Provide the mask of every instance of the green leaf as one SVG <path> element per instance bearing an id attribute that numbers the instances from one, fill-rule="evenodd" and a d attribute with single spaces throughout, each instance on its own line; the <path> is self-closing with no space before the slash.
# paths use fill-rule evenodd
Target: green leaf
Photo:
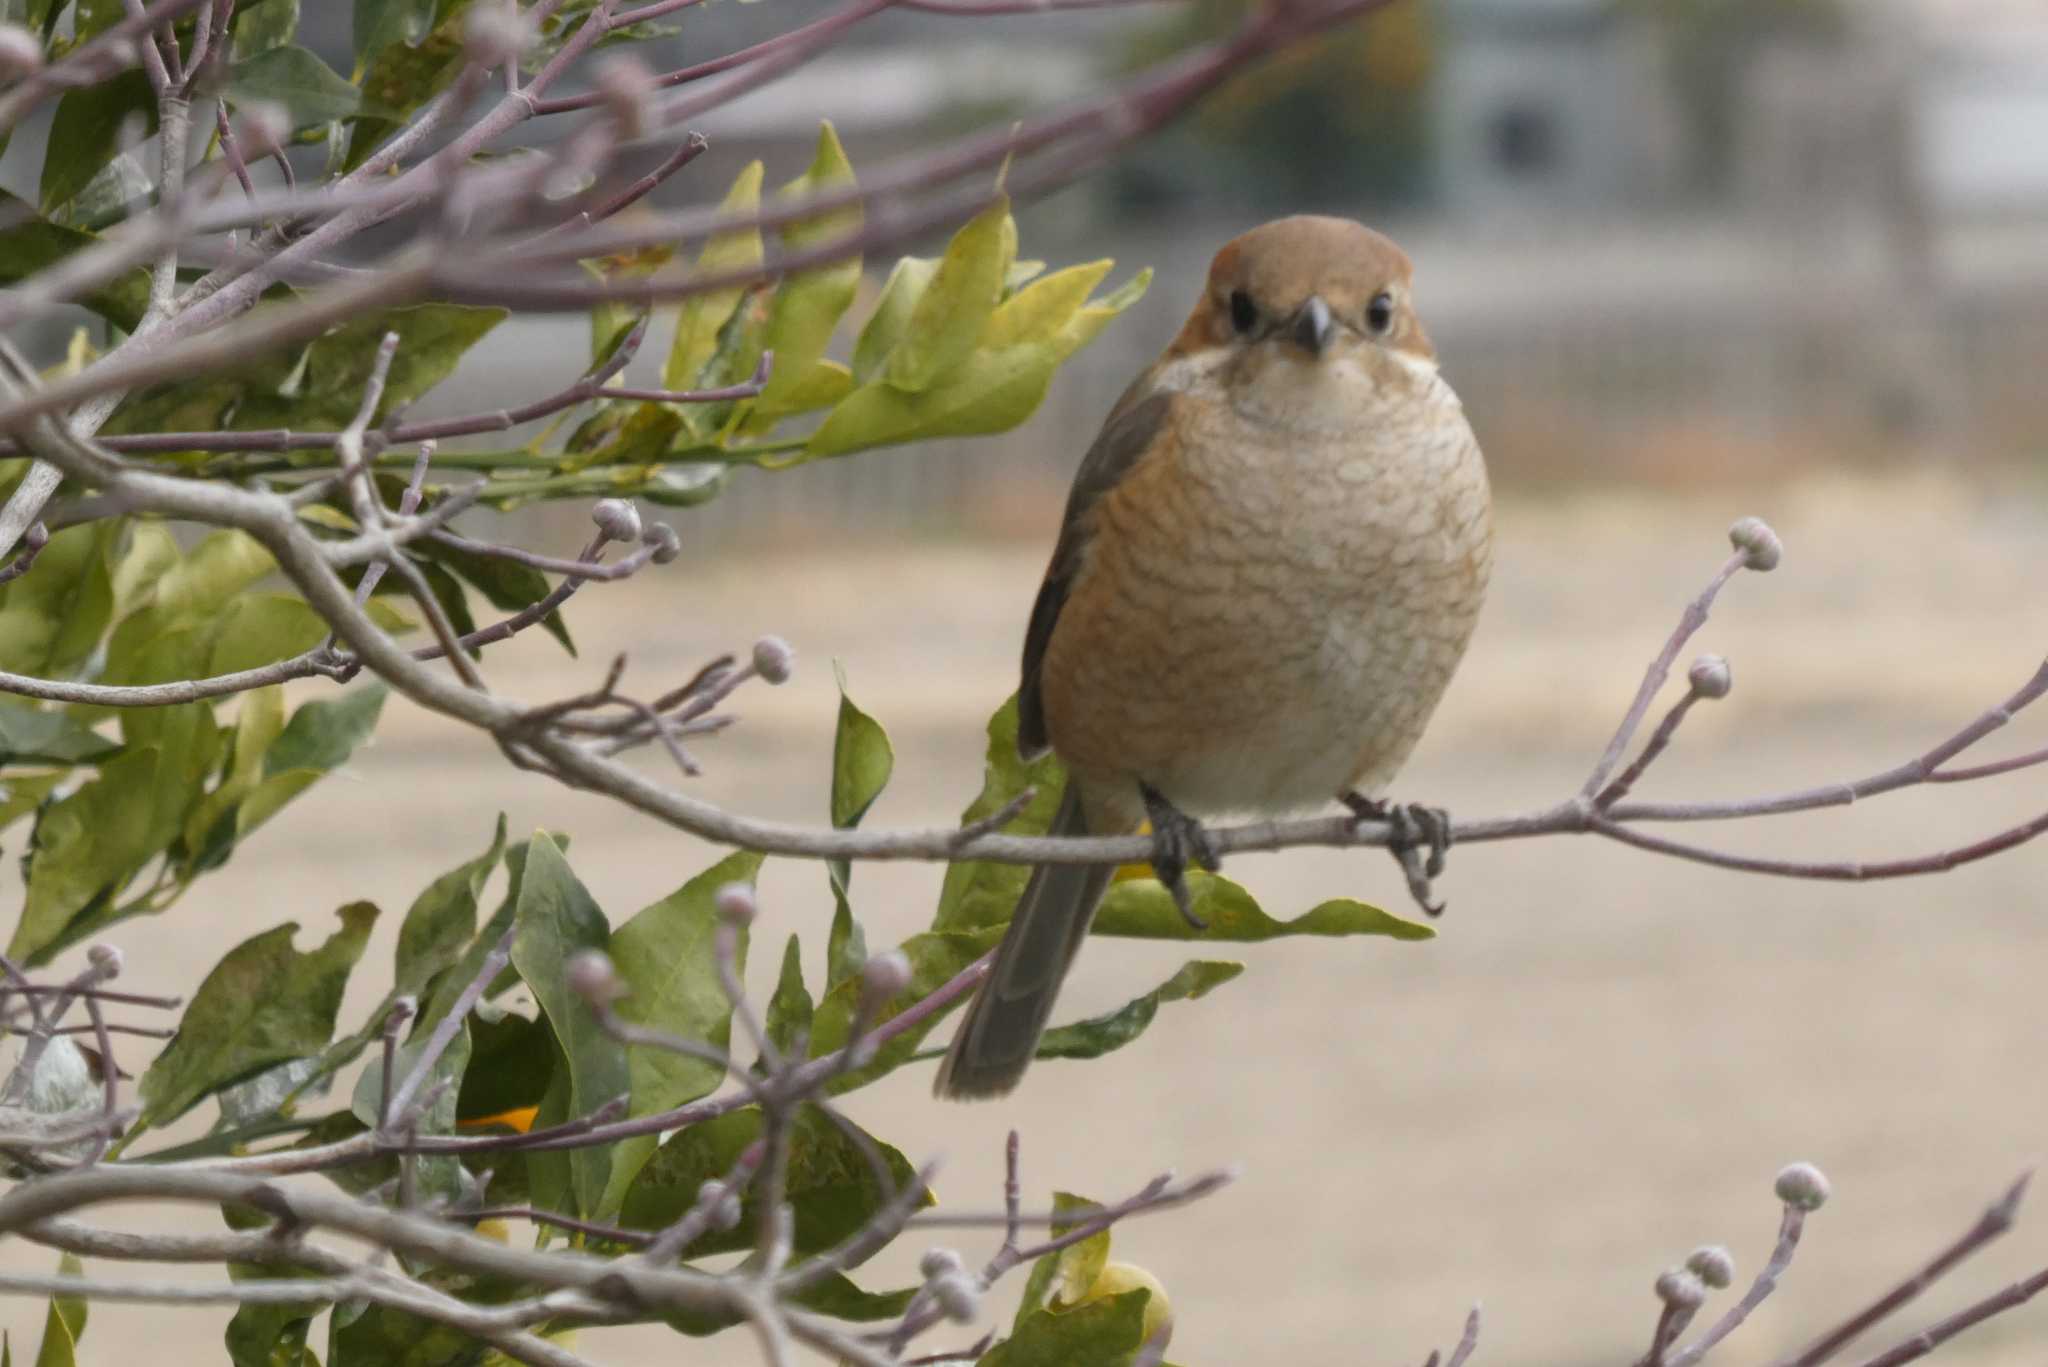
<path id="1" fill-rule="evenodd" d="M 835 737 L 829 814 L 834 827 L 844 829 L 855 828 L 889 781 L 893 768 L 893 749 L 883 727 L 853 703 L 847 693 L 844 672 L 835 664 L 840 696 Z"/>
<path id="2" fill-rule="evenodd" d="M 789 1297 L 790 1303 L 836 1320 L 864 1323 L 896 1319 L 907 1309 L 918 1288 L 912 1287 L 886 1292 L 867 1292 L 842 1275 L 835 1273 Z M 744 1321 L 737 1311 L 725 1310 L 716 1312 L 681 1312 L 668 1315 L 665 1323 L 684 1334 L 699 1337 L 711 1335 Z"/>
<path id="3" fill-rule="evenodd" d="M 568 1067 L 570 1115 L 583 1115 L 630 1091 L 629 1068 L 622 1046 L 605 1034 L 584 1001 L 569 988 L 565 974 L 567 963 L 582 949 L 606 949 L 609 929 L 602 911 L 570 870 L 554 840 L 538 831 L 529 843 L 517 909 L 511 961 L 551 1024 Z M 579 1149 L 569 1157 L 577 1210 L 587 1213 L 597 1210 L 605 1193 L 611 1159 L 609 1149 Z"/>
<path id="4" fill-rule="evenodd" d="M 234 15 L 233 48 L 235 56 L 244 58 L 273 49 L 290 42 L 296 32 L 300 16 L 300 0 L 251 0 L 238 6 Z"/>
<path id="5" fill-rule="evenodd" d="M 115 601 L 110 551 L 119 530 L 117 526 L 79 526 L 55 532 L 38 557 L 33 571 L 0 588 L 0 669 L 42 677 L 62 677 L 74 674 L 90 660 L 113 616 Z"/>
<path id="6" fill-rule="evenodd" d="M 515 1013 L 486 1009 L 474 1014 L 467 1025 L 472 1039 L 471 1065 L 464 1075 L 455 1114 L 464 1121 L 473 1121 L 528 1107 L 537 1107 L 543 1099 L 554 1070 L 557 1047 L 547 1023 Z M 501 1192 L 493 1199 L 503 1200 Z"/>
<path id="7" fill-rule="evenodd" d="M 417 45 L 433 26 L 436 10 L 436 0 L 356 0 L 353 15 L 354 50 L 360 67 L 372 56 L 391 44 Z"/>
<path id="8" fill-rule="evenodd" d="M 1060 804 L 1065 782 L 1063 770 L 1050 753 L 1028 764 L 1019 757 L 1017 746 L 1017 702 L 1013 695 L 992 715 L 988 724 L 984 784 L 981 792 L 961 815 L 963 827 L 1002 808 L 1028 786 L 1036 790 L 1034 798 L 1004 830 L 1017 835 L 1042 835 L 1048 830 Z M 1027 867 L 974 861 L 948 865 L 932 927 L 936 931 L 968 930 L 1005 924 L 1010 918 L 1031 872 Z"/>
<path id="9" fill-rule="evenodd" d="M 266 665 L 295 656 L 319 644 L 328 633 L 326 623 L 307 603 L 292 594 L 247 593 L 234 598 L 223 611 L 204 674 L 217 675 Z"/>
<path id="10" fill-rule="evenodd" d="M 776 987 L 766 1008 L 765 1025 L 770 1040 L 785 1053 L 796 1052 L 800 1038 L 806 1048 L 815 1006 L 802 978 L 799 937 L 793 933 L 787 941 Z"/>
<path id="11" fill-rule="evenodd" d="M 417 545 L 418 553 L 430 562 L 437 563 L 480 591 L 495 608 L 507 613 L 517 613 L 546 597 L 552 588 L 545 575 L 531 567 L 500 557 L 485 555 L 438 543 L 427 542 Z M 559 610 L 542 619 L 539 625 L 557 640 L 572 657 L 575 653 L 574 644 Z"/>
<path id="12" fill-rule="evenodd" d="M 853 301 L 861 279 L 861 257 L 853 253 L 842 259 L 785 277 L 775 290 L 763 344 L 774 353 L 773 373 L 752 407 L 754 415 L 763 422 L 816 406 L 811 400 L 814 371 L 840 318 Z M 785 201 L 808 199 L 854 185 L 854 173 L 830 121 L 821 123 L 813 161 L 805 173 L 783 187 L 778 196 Z M 784 250 L 793 253 L 841 239 L 853 239 L 862 224 L 862 212 L 856 204 L 795 221 L 780 230 Z"/>
<path id="13" fill-rule="evenodd" d="M 852 372 L 856 383 L 863 385 L 878 377 L 905 336 L 918 304 L 939 268 L 938 258 L 903 257 L 899 260 L 887 279 L 874 311 L 862 329 L 854 350 Z"/>
<path id="14" fill-rule="evenodd" d="M 133 129 L 138 140 L 156 132 L 157 104 L 144 72 L 139 67 L 105 80 L 69 91 L 58 101 L 49 130 L 39 192 L 39 205 L 46 214 L 76 197 L 121 150 L 123 128 Z"/>
<path id="15" fill-rule="evenodd" d="M 1194 915 L 1208 923 L 1208 930 L 1197 931 L 1182 915 L 1162 885 L 1149 877 L 1114 881 L 1095 917 L 1092 934 L 1151 939 L 1245 943 L 1299 935 L 1327 936 L 1378 935 L 1408 941 L 1433 939 L 1435 931 L 1426 924 L 1405 920 L 1373 906 L 1345 898 L 1329 899 L 1290 921 L 1279 921 L 1266 914 L 1243 887 L 1222 876 L 1193 872 L 1186 878 Z"/>
<path id="16" fill-rule="evenodd" d="M 853 914 L 847 898 L 835 885 L 837 900 L 834 917 L 828 932 L 826 959 L 826 986 L 828 991 L 842 982 L 858 977 L 869 957 L 864 930 Z"/>
<path id="17" fill-rule="evenodd" d="M 477 907 L 483 886 L 503 856 L 506 842 L 506 818 L 500 813 L 490 847 L 478 857 L 436 878 L 414 901 L 401 924 L 395 954 L 394 993 L 418 996 L 436 976 L 456 963 L 475 936 Z"/>
<path id="18" fill-rule="evenodd" d="M 734 287 L 691 296 L 680 303 L 676 331 L 663 371 L 663 387 L 678 391 L 696 387 L 714 353 L 720 331 L 729 323 L 745 292 L 743 288 Z M 749 228 L 709 239 L 697 257 L 697 271 L 702 276 L 759 266 L 765 255 L 759 230 Z M 755 160 L 742 169 L 719 207 L 721 216 L 751 216 L 758 212 L 764 165 Z"/>
<path id="19" fill-rule="evenodd" d="M 47 764 L 70 765 L 93 762 L 119 752 L 119 744 L 100 736 L 64 713 L 34 710 L 10 703 L 0 703 L 0 764 Z"/>
<path id="20" fill-rule="evenodd" d="M 1012 1335 L 978 1359 L 978 1367 L 1115 1367 L 1128 1362 L 1143 1343 L 1144 1311 L 1152 1293 L 1142 1288 L 1061 1311 L 1037 1309 L 1022 1318 Z"/>
<path id="21" fill-rule="evenodd" d="M 789 1136 L 787 1197 L 794 1214 L 793 1249 L 798 1257 L 824 1252 L 862 1228 L 888 1197 L 858 1143 L 818 1107 L 805 1102 L 794 1114 Z M 748 1147 L 763 1136 L 759 1108 L 748 1107 L 696 1124 L 671 1136 L 646 1165 L 627 1193 L 619 1219 L 629 1229 L 658 1229 L 674 1222 L 695 1202 L 701 1183 L 724 1177 Z M 753 1246 L 759 1211 L 753 1186 L 743 1196 L 741 1221 L 731 1230 L 710 1229 L 681 1252 L 685 1260 Z M 899 1190 L 915 1182 L 917 1174 L 899 1151 L 868 1137 L 886 1166 L 892 1187 Z M 918 1204 L 929 1205 L 933 1199 L 927 1190 Z"/>
<path id="22" fill-rule="evenodd" d="M 873 1022 L 879 1026 L 935 991 L 992 948 L 1002 933 L 1000 926 L 981 930 L 953 933 L 924 933 L 912 936 L 898 947 L 911 963 L 911 981 L 903 991 L 882 1005 Z M 843 1047 L 849 1039 L 863 984 L 856 974 L 832 986 L 818 1004 L 813 1024 L 812 1054 L 815 1058 Z M 834 1079 L 827 1089 L 835 1094 L 855 1089 L 889 1073 L 913 1057 L 917 1045 L 947 1013 L 939 1012 L 883 1044 L 871 1062 Z"/>
<path id="23" fill-rule="evenodd" d="M 861 386 L 833 409 L 792 463 L 916 439 L 987 434 L 1012 428 L 1036 411 L 1058 366 L 1095 336 L 1108 321 L 1142 294 L 1148 276 L 1142 274 L 1128 285 L 1090 304 L 1084 294 L 1107 273 L 1108 263 L 1100 262 L 1044 276 L 998 306 L 989 318 L 978 348 L 926 390 L 908 393 L 880 379 Z"/>
<path id="24" fill-rule="evenodd" d="M 0 222 L 9 225 L 0 229 L 0 286 L 16 286 L 47 270 L 74 253 L 99 241 L 94 235 L 38 217 L 27 203 L 0 191 Z M 145 310 L 149 291 L 149 273 L 139 266 L 76 297 L 78 303 L 126 331 L 133 331 Z"/>
<path id="25" fill-rule="evenodd" d="M 1055 1308 L 1078 1303 L 1096 1283 L 1108 1261 L 1112 1233 L 1106 1228 L 1054 1254 L 1053 1292 Z M 1099 1203 L 1067 1192 L 1056 1192 L 1054 1199 L 1055 1220 L 1050 1232 L 1056 1238 L 1100 1215 L 1104 1209 Z"/>
<path id="26" fill-rule="evenodd" d="M 71 1296 L 53 1296 L 49 1303 L 43 1336 L 36 1361 L 37 1367 L 76 1367 L 76 1350 L 87 1323 L 87 1304 L 83 1298 Z M 82 1263 L 74 1254 L 66 1253 L 60 1257 L 59 1275 L 78 1277 L 83 1275 Z"/>
<path id="27" fill-rule="evenodd" d="M 284 106 L 296 126 L 325 123 L 355 114 L 361 103 L 361 93 L 307 48 L 283 44 L 233 63 L 228 80 L 228 98 L 239 105 L 260 100 Z"/>
<path id="28" fill-rule="evenodd" d="M 997 306 L 1006 273 L 1016 251 L 1017 235 L 1006 195 L 1001 195 L 954 234 L 933 278 L 920 295 L 902 337 L 889 356 L 885 371 L 886 382 L 897 389 L 920 393 L 957 368 L 974 349 Z"/>
<path id="29" fill-rule="evenodd" d="M 472 1054 L 467 1021 L 436 1059 L 423 1082 L 419 1096 L 433 1095 L 433 1100 L 418 1117 L 417 1131 L 426 1134 L 451 1134 L 457 1117 L 460 1086 Z M 465 1176 L 459 1159 L 451 1155 L 422 1156 L 415 1169 L 419 1192 L 429 1199 L 452 1200 L 461 1195 Z M 382 1054 L 375 1056 L 359 1077 L 351 1101 L 351 1113 L 368 1128 L 380 1123 L 383 1080 Z M 423 1032 L 395 1052 L 393 1076 L 401 1080 L 410 1074 L 421 1056 L 429 1037 Z"/>
<path id="30" fill-rule="evenodd" d="M 609 952 L 630 993 L 616 1004 L 618 1015 L 631 1022 L 703 1042 L 722 1052 L 729 1044 L 731 1004 L 721 985 L 714 948 L 720 924 L 714 901 L 720 889 L 731 883 L 754 884 L 763 856 L 743 850 L 727 857 L 665 898 L 643 909 L 611 935 Z M 655 1114 L 710 1093 L 724 1078 L 724 1069 L 704 1060 L 653 1048 L 634 1047 L 627 1050 L 632 1117 Z M 623 1197 L 628 1184 L 654 1151 L 653 1138 L 626 1140 L 615 1148 L 609 1191 L 598 1209 L 604 1219 Z M 739 928 L 734 946 L 735 970 L 743 976 L 748 940 L 746 928 Z"/>
<path id="31" fill-rule="evenodd" d="M 445 304 L 423 304 L 350 319 L 304 347 L 268 353 L 251 362 L 197 381 L 187 380 L 153 387 L 126 399 L 102 429 L 109 434 L 175 430 L 342 427 L 354 417 L 384 334 L 394 331 L 400 336 L 376 422 L 440 384 L 455 368 L 464 353 L 507 316 L 504 309 Z"/>
<path id="32" fill-rule="evenodd" d="M 1035 1058 L 1095 1058 L 1120 1048 L 1137 1038 L 1150 1024 L 1163 1002 L 1197 999 L 1243 972 L 1243 964 L 1200 960 L 1187 963 L 1159 987 L 1135 999 L 1115 1011 L 1048 1030 L 1040 1039 Z"/>
<path id="33" fill-rule="evenodd" d="M 304 1304 L 248 1303 L 240 1306 L 230 1321 L 224 1335 L 226 1348 L 233 1367 L 300 1367 L 306 1350 L 306 1342 L 313 1318 L 326 1308 L 326 1302 L 310 1301 Z"/>
<path id="34" fill-rule="evenodd" d="M 341 928 L 316 950 L 304 954 L 292 947 L 297 923 L 288 923 L 247 940 L 228 953 L 200 985 L 173 1038 L 140 1081 L 143 1125 L 160 1125 L 184 1113 L 205 1096 L 275 1064 L 318 1053 L 330 1040 L 349 973 L 363 952 L 377 910 L 358 901 L 340 909 Z"/>
<path id="35" fill-rule="evenodd" d="M 67 930 L 86 913 L 124 886 L 159 848 L 152 839 L 159 821 L 159 807 L 177 802 L 183 794 L 165 794 L 157 788 L 159 749 L 152 746 L 130 749 L 101 765 L 99 777 L 46 808 L 38 824 L 27 868 L 28 895 L 8 949 L 9 956 L 33 966 L 42 963 L 67 939 Z"/>
<path id="36" fill-rule="evenodd" d="M 299 770 L 326 772 L 340 766 L 374 729 L 389 689 L 380 682 L 348 690 L 338 698 L 305 703 L 293 712 L 285 728 L 264 756 L 264 774 L 268 778 Z"/>

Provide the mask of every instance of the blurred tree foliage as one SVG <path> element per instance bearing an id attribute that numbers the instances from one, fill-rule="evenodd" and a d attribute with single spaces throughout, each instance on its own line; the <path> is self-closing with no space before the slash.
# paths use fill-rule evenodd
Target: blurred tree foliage
<path id="1" fill-rule="evenodd" d="M 1391 6 L 1246 71 L 1224 85 L 1181 124 L 1148 142 L 1141 157 L 1127 158 L 1113 177 L 1113 192 L 1127 204 L 1159 204 L 1190 197 L 1284 203 L 1292 207 L 1384 208 L 1413 201 L 1428 190 L 1431 146 L 1429 88 L 1437 53 L 1437 19 L 1429 5 L 1407 2 Z M 1251 0 L 1195 0 L 1132 40 L 1122 60 L 1134 68 L 1239 27 Z"/>
<path id="2" fill-rule="evenodd" d="M 1696 190 L 1713 191 L 1724 186 L 1731 171 L 1736 113 L 1742 98 L 1741 79 L 1746 66 L 1766 43 L 1797 39 L 1819 43 L 1841 41 L 1848 29 L 1848 18 L 1840 0 L 1614 0 L 1623 14 L 1648 16 L 1658 27 L 1667 78 L 1687 123 L 1688 143 L 1693 150 L 1692 180 Z"/>

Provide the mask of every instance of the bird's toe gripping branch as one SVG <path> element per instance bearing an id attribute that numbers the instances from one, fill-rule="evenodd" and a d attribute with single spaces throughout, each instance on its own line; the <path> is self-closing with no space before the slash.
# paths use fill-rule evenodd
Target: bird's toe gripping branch
<path id="1" fill-rule="evenodd" d="M 1452 839 L 1449 817 L 1445 809 L 1418 804 L 1397 804 L 1349 791 L 1341 799 L 1359 820 L 1385 821 L 1390 827 L 1387 848 L 1403 870 L 1411 896 L 1428 916 L 1442 916 L 1448 905 L 1433 896 L 1432 880 L 1443 873 Z"/>
<path id="2" fill-rule="evenodd" d="M 1156 876 L 1171 894 L 1180 913 L 1189 925 L 1198 931 L 1208 929 L 1208 922 L 1194 913 L 1184 876 L 1190 863 L 1212 873 L 1218 869 L 1220 861 L 1209 835 L 1200 822 L 1177 808 L 1150 784 L 1141 784 L 1140 788 L 1153 833 L 1152 867 Z"/>

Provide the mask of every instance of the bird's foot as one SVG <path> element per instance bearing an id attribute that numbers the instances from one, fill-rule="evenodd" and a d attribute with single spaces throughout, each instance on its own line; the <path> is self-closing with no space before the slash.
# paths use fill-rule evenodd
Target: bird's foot
<path id="1" fill-rule="evenodd" d="M 1417 804 L 1397 804 L 1349 791 L 1340 798 L 1359 820 L 1385 821 L 1390 827 L 1387 847 L 1403 871 L 1412 897 L 1425 913 L 1433 918 L 1443 914 L 1447 904 L 1434 898 L 1431 882 L 1445 870 L 1447 852 L 1452 842 L 1450 823 L 1445 809 Z"/>
<path id="2" fill-rule="evenodd" d="M 1153 833 L 1152 867 L 1156 877 L 1167 888 L 1184 920 L 1196 931 L 1208 929 L 1207 921 L 1195 914 L 1184 876 L 1190 863 L 1212 873 L 1219 867 L 1219 859 L 1208 833 L 1199 821 L 1176 808 L 1150 784 L 1139 784 Z"/>

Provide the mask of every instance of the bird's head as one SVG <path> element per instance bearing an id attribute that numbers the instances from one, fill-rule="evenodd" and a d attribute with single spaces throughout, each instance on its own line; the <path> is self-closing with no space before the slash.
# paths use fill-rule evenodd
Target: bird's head
<path id="1" fill-rule="evenodd" d="M 1267 409 L 1278 403 L 1368 402 L 1392 397 L 1434 379 L 1435 351 L 1413 309 L 1410 288 L 1412 268 L 1407 256 L 1387 237 L 1348 219 L 1305 215 L 1274 220 L 1232 239 L 1215 256 L 1203 295 L 1167 355 L 1217 377 L 1241 409 Z"/>

